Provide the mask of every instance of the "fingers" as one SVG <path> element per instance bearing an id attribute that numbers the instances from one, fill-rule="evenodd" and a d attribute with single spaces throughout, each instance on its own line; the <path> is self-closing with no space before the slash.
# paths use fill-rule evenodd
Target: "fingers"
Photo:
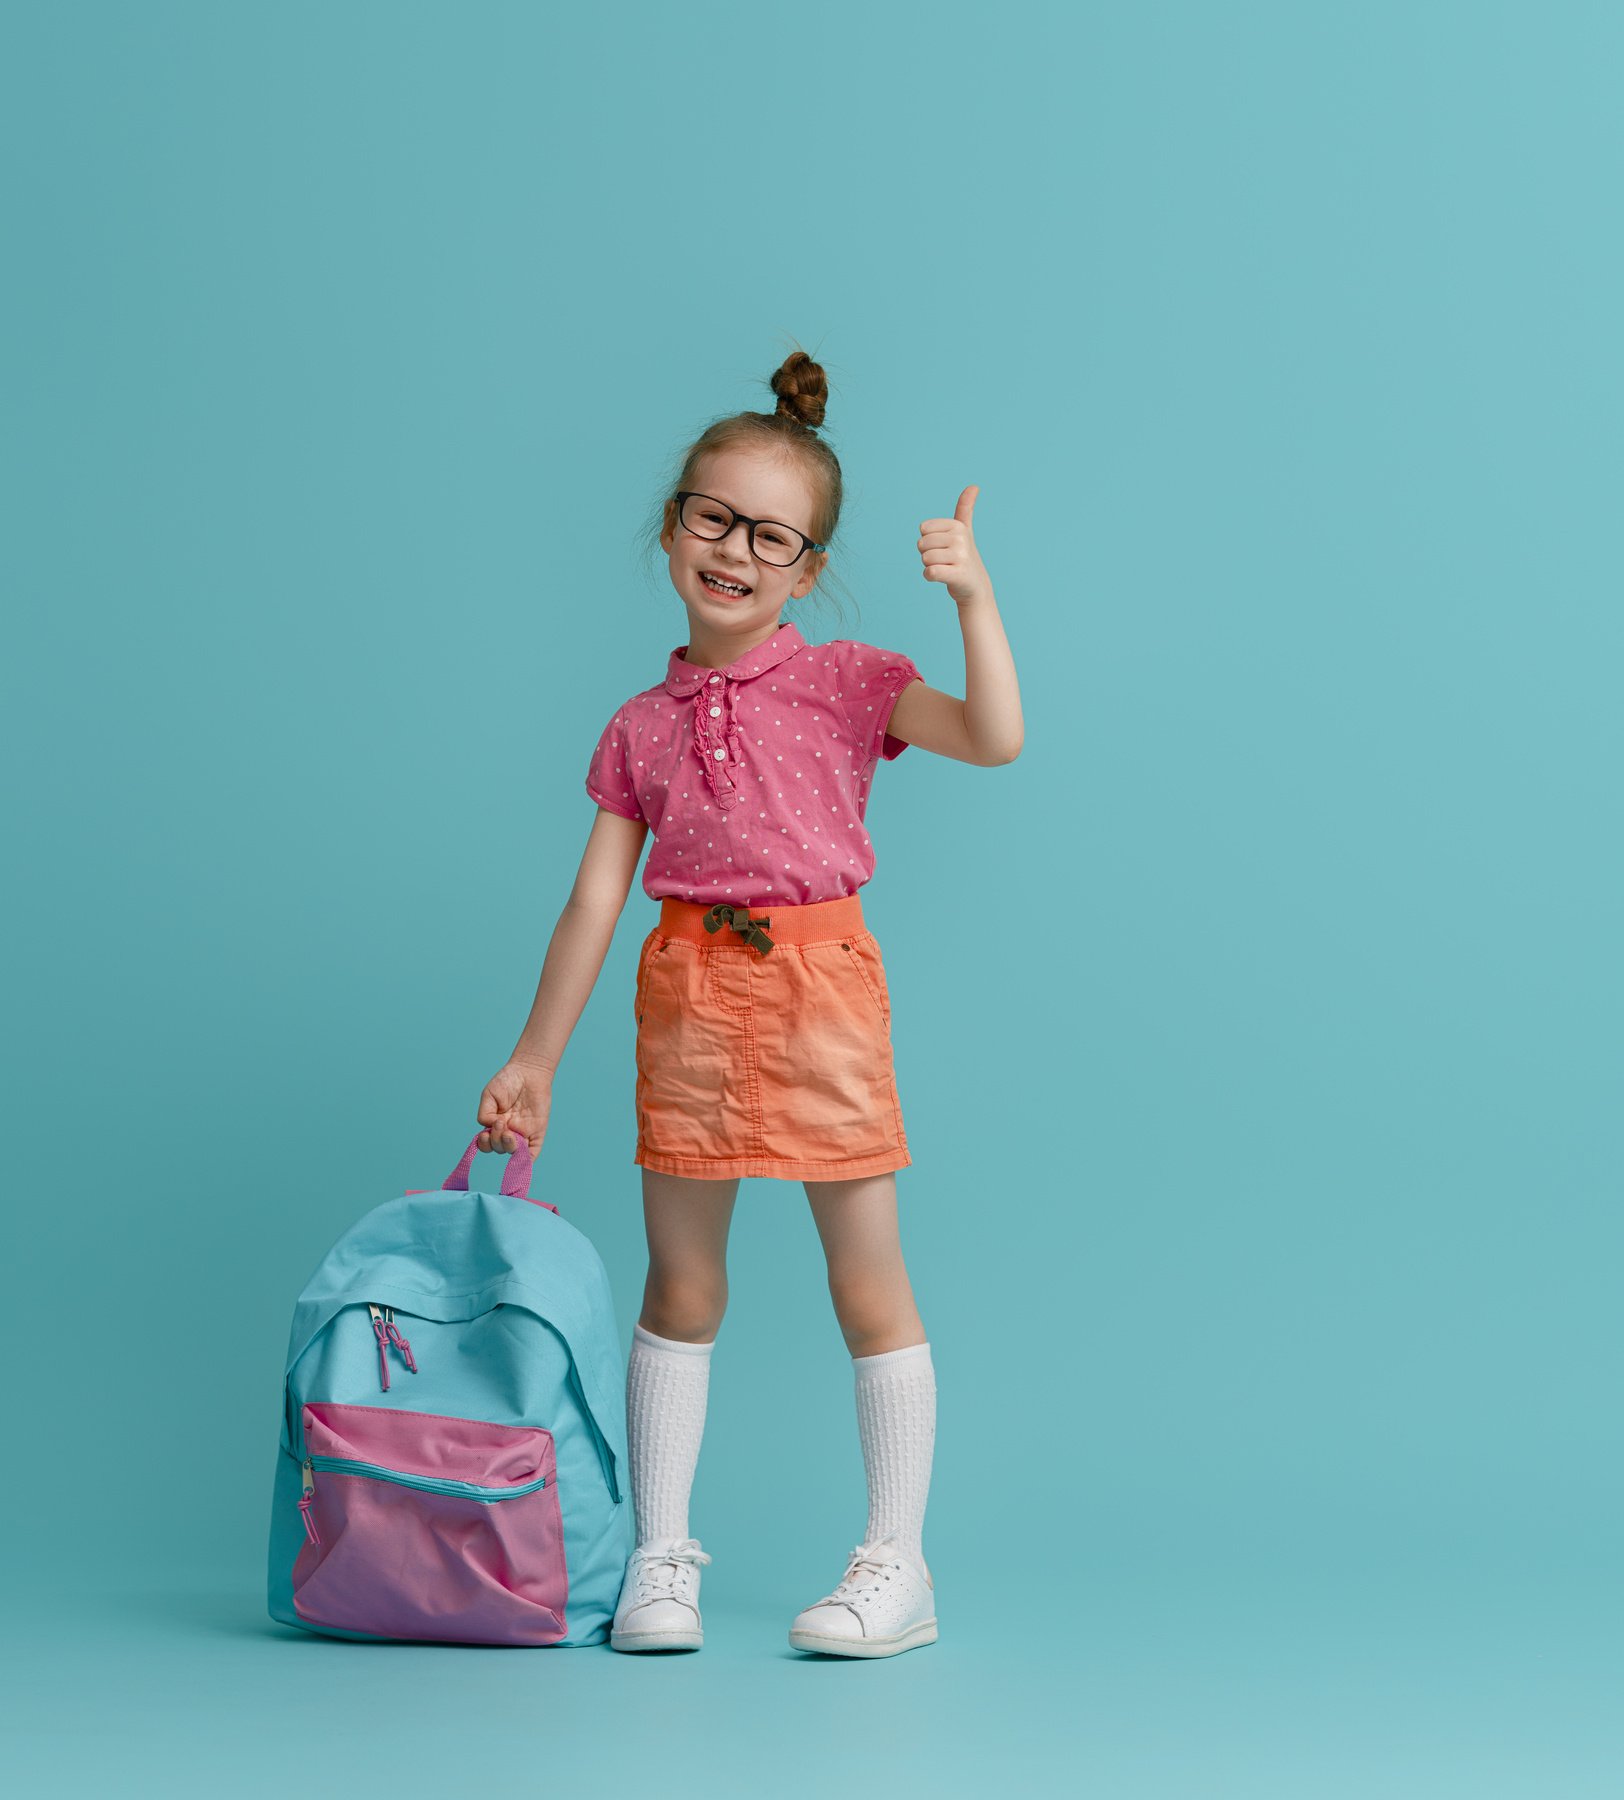
<path id="1" fill-rule="evenodd" d="M 980 487 L 972 484 L 961 491 L 953 518 L 935 518 L 922 521 L 917 546 L 923 562 L 922 575 L 925 580 L 952 583 L 956 580 L 968 581 L 971 572 L 979 566 L 979 556 L 975 546 L 972 525 L 973 513 Z"/>
<path id="2" fill-rule="evenodd" d="M 527 1145 L 533 1155 L 538 1154 L 545 1135 L 550 1097 L 550 1082 L 533 1083 L 511 1065 L 495 1076 L 482 1093 L 476 1113 L 476 1147 L 480 1152 L 513 1155 L 521 1143 Z M 540 1127 L 536 1133 L 520 1128 L 522 1121 L 532 1121 Z"/>
<path id="3" fill-rule="evenodd" d="M 959 527 L 971 530 L 974 510 L 979 493 L 979 486 L 972 485 L 963 490 L 956 505 L 954 515 L 950 518 L 932 518 L 921 522 L 920 531 L 922 537 L 935 532 L 951 531 Z"/>
<path id="4" fill-rule="evenodd" d="M 476 1122 L 483 1127 L 476 1138 L 477 1149 L 482 1153 L 511 1154 L 513 1146 L 507 1127 L 510 1115 L 504 1108 L 495 1091 L 496 1084 L 495 1080 L 484 1090 L 476 1115 Z"/>

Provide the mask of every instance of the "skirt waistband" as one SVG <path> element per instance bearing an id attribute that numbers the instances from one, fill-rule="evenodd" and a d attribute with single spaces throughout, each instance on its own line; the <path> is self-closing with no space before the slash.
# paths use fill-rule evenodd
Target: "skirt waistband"
<path id="1" fill-rule="evenodd" d="M 689 902 L 670 896 L 662 897 L 658 929 L 664 936 L 686 938 L 696 942 L 752 946 L 765 955 L 775 942 L 802 944 L 838 940 L 866 930 L 859 896 L 855 893 L 829 901 L 779 906 L 769 903 L 748 907 L 722 903 Z"/>

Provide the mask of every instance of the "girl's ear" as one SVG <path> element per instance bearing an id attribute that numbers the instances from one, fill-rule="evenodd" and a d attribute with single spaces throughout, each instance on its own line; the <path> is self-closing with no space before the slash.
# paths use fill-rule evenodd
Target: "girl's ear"
<path id="1" fill-rule="evenodd" d="M 806 562 L 807 566 L 791 590 L 792 597 L 801 598 L 811 592 L 828 561 L 828 552 L 816 552 L 808 555 Z"/>

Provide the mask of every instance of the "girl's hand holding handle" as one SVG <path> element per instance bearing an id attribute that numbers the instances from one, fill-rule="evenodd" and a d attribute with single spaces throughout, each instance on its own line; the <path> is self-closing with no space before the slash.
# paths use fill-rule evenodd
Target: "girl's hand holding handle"
<path id="1" fill-rule="evenodd" d="M 533 1156 L 539 1153 L 545 1134 L 551 1106 L 552 1070 L 542 1065 L 510 1060 L 488 1083 L 481 1096 L 477 1116 L 481 1129 L 476 1140 L 479 1151 L 513 1154 L 519 1137 L 526 1139 Z"/>
<path id="2" fill-rule="evenodd" d="M 945 583 L 952 598 L 961 606 L 993 592 L 990 577 L 975 545 L 971 521 L 979 487 L 972 484 L 961 493 L 952 519 L 929 519 L 922 523 L 917 546 L 922 557 L 924 579 Z"/>

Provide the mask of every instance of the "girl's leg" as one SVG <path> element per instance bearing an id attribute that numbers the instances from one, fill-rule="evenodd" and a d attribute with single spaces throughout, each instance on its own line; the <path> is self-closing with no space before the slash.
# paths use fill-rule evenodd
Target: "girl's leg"
<path id="1" fill-rule="evenodd" d="M 831 1297 L 853 1363 L 859 1429 L 868 1489 L 869 1513 L 865 1544 L 892 1537 L 923 1571 L 922 1529 L 934 1450 L 936 1389 L 930 1350 L 903 1261 L 898 1226 L 894 1172 L 844 1181 L 805 1183 L 826 1256 Z"/>
<path id="2" fill-rule="evenodd" d="M 689 1538 L 689 1499 L 703 1432 L 711 1350 L 727 1303 L 726 1245 L 739 1180 L 693 1180 L 642 1170 L 649 1263 L 641 1315 L 634 1331 L 627 1373 L 628 1447 L 638 1545 Z"/>
<path id="3" fill-rule="evenodd" d="M 641 1169 L 649 1263 L 640 1322 L 647 1331 L 680 1341 L 710 1344 L 717 1335 L 727 1302 L 726 1247 L 740 1178 L 702 1180 L 679 1177 Z"/>
<path id="4" fill-rule="evenodd" d="M 611 1648 L 631 1652 L 699 1649 L 704 1644 L 699 1599 L 700 1566 L 711 1561 L 687 1528 L 689 1497 L 703 1431 L 711 1351 L 726 1306 L 726 1245 L 738 1180 L 690 1180 L 643 1169 L 644 1210 L 650 1260 L 641 1315 L 634 1331 L 627 1373 L 628 1444 L 637 1541 L 627 1569 L 610 1634 Z"/>
<path id="5" fill-rule="evenodd" d="M 830 1293 L 848 1349 L 855 1359 L 924 1344 L 926 1336 L 907 1275 L 900 1243 L 894 1172 L 842 1181 L 804 1183 L 826 1256 Z"/>

